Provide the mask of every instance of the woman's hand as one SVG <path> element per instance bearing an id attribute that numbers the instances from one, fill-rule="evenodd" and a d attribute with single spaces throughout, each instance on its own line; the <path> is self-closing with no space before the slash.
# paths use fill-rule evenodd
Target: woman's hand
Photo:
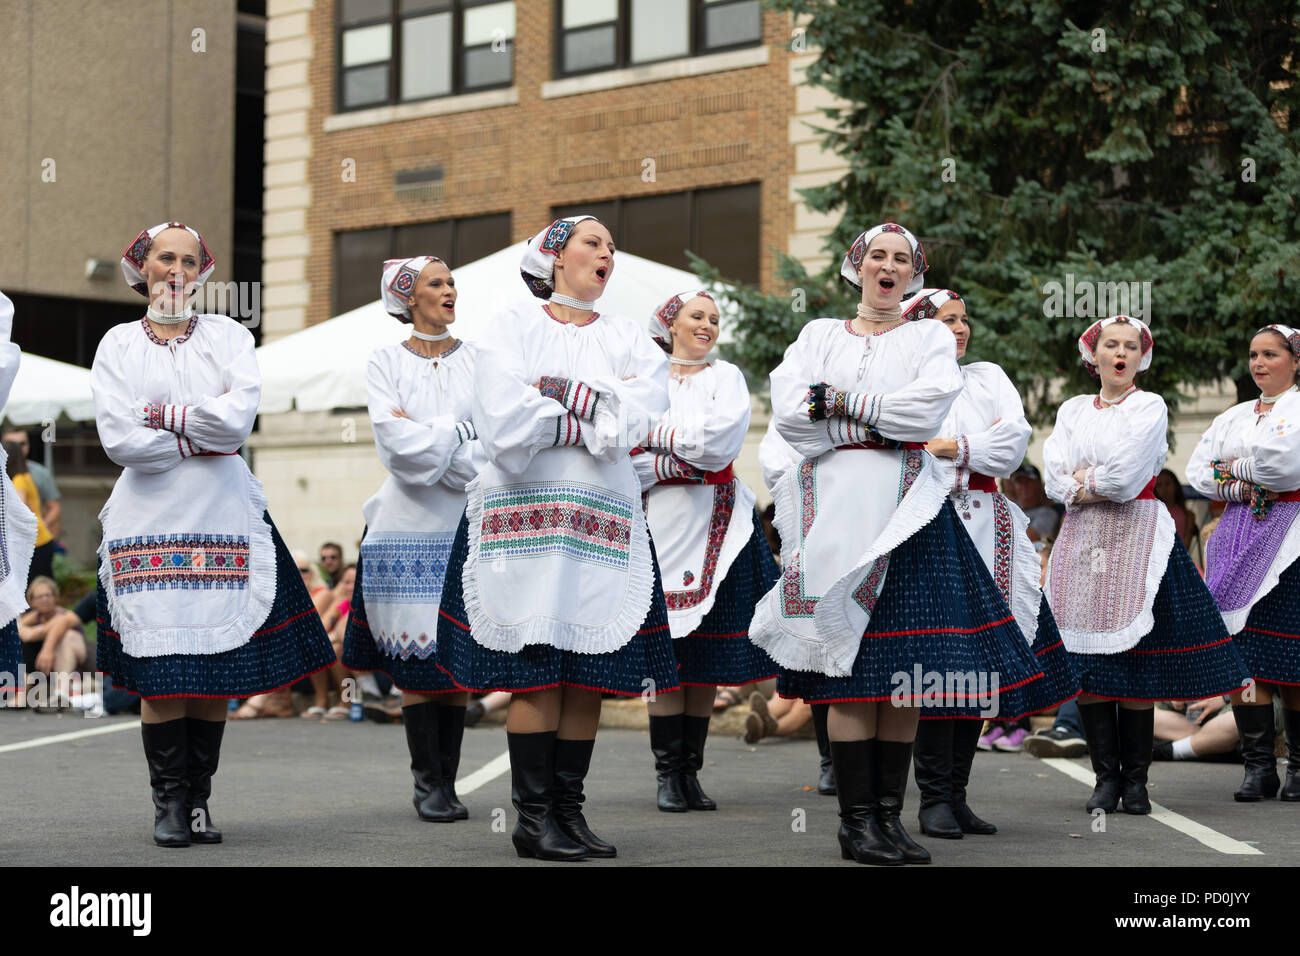
<path id="1" fill-rule="evenodd" d="M 46 642 L 38 654 L 35 661 L 35 670 L 44 673 L 48 673 L 52 671 L 55 661 L 55 647 Z"/>
<path id="2" fill-rule="evenodd" d="M 927 442 L 925 446 L 926 450 L 936 457 L 954 459 L 958 457 L 959 451 L 956 438 L 936 438 Z"/>
<path id="3" fill-rule="evenodd" d="M 411 417 L 405 413 L 403 409 L 395 407 L 390 410 L 393 417 L 401 419 L 409 419 Z"/>

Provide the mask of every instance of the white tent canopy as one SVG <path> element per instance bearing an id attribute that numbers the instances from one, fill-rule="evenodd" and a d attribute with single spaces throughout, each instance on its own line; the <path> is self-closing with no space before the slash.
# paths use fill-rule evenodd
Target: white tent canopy
<path id="1" fill-rule="evenodd" d="M 2 416 L 13 424 L 26 426 L 56 420 L 62 415 L 74 421 L 94 420 L 94 409 L 89 369 L 23 352 L 18 371 Z"/>
<path id="2" fill-rule="evenodd" d="M 387 315 L 379 298 L 368 304 L 257 349 L 263 384 L 260 412 L 315 411 L 367 405 L 365 371 L 372 349 L 409 338 L 410 327 Z M 472 342 L 481 337 L 491 318 L 516 302 L 535 301 L 519 276 L 519 264 L 526 244 L 521 242 L 454 270 L 453 276 L 459 293 L 453 335 Z M 613 276 L 597 307 L 599 311 L 646 323 L 652 311 L 672 294 L 700 288 L 700 280 L 693 274 L 624 252 L 617 252 Z M 720 341 L 728 341 L 731 311 L 722 300 L 723 326 Z M 376 269 L 375 284 L 378 289 L 380 271 Z"/>

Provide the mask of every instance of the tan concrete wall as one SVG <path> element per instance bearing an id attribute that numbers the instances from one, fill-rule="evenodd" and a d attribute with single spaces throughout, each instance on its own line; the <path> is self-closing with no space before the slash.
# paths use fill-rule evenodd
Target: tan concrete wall
<path id="1" fill-rule="evenodd" d="M 167 219 L 184 220 L 200 230 L 219 265 L 214 279 L 229 278 L 232 214 L 235 8 L 228 0 L 139 0 L 87 3 L 80 0 L 8 0 L 0 13 L 0 221 L 0 287 L 8 291 L 129 302 L 140 298 L 126 287 L 116 266 L 123 249 L 141 229 Z M 112 261 L 115 273 L 105 281 L 85 278 L 85 263 L 90 257 Z M 194 52 L 193 30 L 205 30 L 206 52 Z M 53 160 L 53 182 L 42 180 L 45 159 Z"/>

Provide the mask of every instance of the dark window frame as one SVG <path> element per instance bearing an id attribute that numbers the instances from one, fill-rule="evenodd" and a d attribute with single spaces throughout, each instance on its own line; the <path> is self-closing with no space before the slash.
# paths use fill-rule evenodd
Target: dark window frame
<path id="1" fill-rule="evenodd" d="M 563 25 L 564 0 L 555 0 L 553 9 L 552 74 L 554 78 L 568 78 L 615 70 L 638 67 L 747 48 L 761 47 L 763 43 L 762 30 L 763 7 L 759 7 L 759 37 L 755 40 L 716 46 L 706 46 L 705 14 L 708 9 L 723 9 L 753 0 L 717 0 L 713 4 L 702 0 L 689 0 L 688 21 L 688 49 L 686 53 L 649 60 L 632 61 L 631 56 L 631 20 L 632 0 L 617 0 L 616 19 L 567 29 Z M 615 63 L 574 70 L 565 69 L 564 48 L 567 36 L 607 26 L 615 25 Z"/>
<path id="2" fill-rule="evenodd" d="M 613 215 L 615 220 L 611 230 L 616 247 L 637 255 L 641 254 L 627 245 L 622 234 L 624 228 L 626 203 L 645 199 L 685 197 L 687 205 L 687 234 L 690 242 L 686 248 L 698 255 L 700 218 L 698 198 L 700 194 L 743 187 L 754 187 L 756 191 L 755 215 L 760 229 L 760 237 L 757 243 L 754 282 L 762 283 L 762 258 L 763 250 L 761 238 L 762 214 L 762 180 L 752 180 L 746 182 L 724 183 L 644 196 L 619 196 L 591 200 L 589 205 L 593 207 L 612 203 L 614 208 Z M 574 215 L 573 211 L 566 211 L 569 204 L 556 204 L 551 206 L 550 212 L 553 219 L 565 214 Z M 730 276 L 724 274 L 722 278 L 728 281 L 751 282 L 744 277 Z M 689 266 L 673 266 L 679 268 L 686 268 L 689 272 Z"/>
<path id="3" fill-rule="evenodd" d="M 396 257 L 401 252 L 396 247 L 398 230 L 418 226 L 435 226 L 451 224 L 451 249 L 427 251 L 438 254 L 449 262 L 453 271 L 461 264 L 458 252 L 461 224 L 477 220 L 503 216 L 507 216 L 506 231 L 506 245 L 510 244 L 511 230 L 513 223 L 513 214 L 511 210 L 505 209 L 468 216 L 455 217 L 406 223 L 389 224 L 355 229 L 342 229 L 333 231 L 331 257 L 331 297 L 330 314 L 331 318 L 341 314 L 340 302 L 341 290 L 339 281 L 341 270 L 340 237 L 352 233 L 387 231 L 388 252 L 380 262 Z M 375 276 L 375 287 L 378 288 L 379 271 Z"/>
<path id="4" fill-rule="evenodd" d="M 511 61 L 510 78 L 504 82 L 465 87 L 465 61 L 467 52 L 490 47 L 490 43 L 465 47 L 464 42 L 464 15 L 467 10 L 499 3 L 504 0 L 447 0 L 449 7 L 445 10 L 426 10 L 404 13 L 400 12 L 400 0 L 389 0 L 389 14 L 344 24 L 342 17 L 343 3 L 336 0 L 334 32 L 334 113 L 340 113 L 421 102 L 511 87 L 515 84 L 515 38 L 508 39 L 506 54 Z M 444 12 L 450 13 L 452 20 L 451 55 L 451 88 L 447 93 L 401 99 L 402 28 L 405 21 Z M 390 55 L 388 60 L 346 68 L 343 64 L 343 36 L 346 31 L 386 24 L 390 25 Z M 385 100 L 347 106 L 344 101 L 345 80 L 349 73 L 373 67 L 380 63 L 388 64 L 388 85 Z M 519 0 L 513 0 L 517 19 Z"/>

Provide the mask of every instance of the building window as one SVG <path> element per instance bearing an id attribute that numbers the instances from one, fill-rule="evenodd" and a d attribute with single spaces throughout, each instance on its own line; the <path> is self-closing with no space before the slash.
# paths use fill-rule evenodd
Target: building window
<path id="1" fill-rule="evenodd" d="M 444 260 L 453 269 L 498 251 L 511 244 L 511 217 L 508 213 L 342 232 L 335 233 L 334 297 L 333 314 L 337 315 L 378 299 L 383 262 L 388 259 L 421 255 L 434 255 Z"/>
<path id="2" fill-rule="evenodd" d="M 556 56 L 556 74 L 564 76 L 650 63 L 760 44 L 762 31 L 760 0 L 558 0 Z"/>
<path id="3" fill-rule="evenodd" d="M 643 197 L 624 198 L 552 208 L 555 219 L 583 214 L 595 216 L 609 228 L 618 249 L 674 267 L 691 271 L 687 250 L 711 263 L 728 279 L 756 285 L 760 279 L 760 183 L 746 184 Z"/>
<path id="4" fill-rule="evenodd" d="M 515 30 L 515 3 L 496 0 L 338 0 L 336 108 L 341 111 L 426 99 L 510 85 L 513 81 L 513 50 Z"/>

